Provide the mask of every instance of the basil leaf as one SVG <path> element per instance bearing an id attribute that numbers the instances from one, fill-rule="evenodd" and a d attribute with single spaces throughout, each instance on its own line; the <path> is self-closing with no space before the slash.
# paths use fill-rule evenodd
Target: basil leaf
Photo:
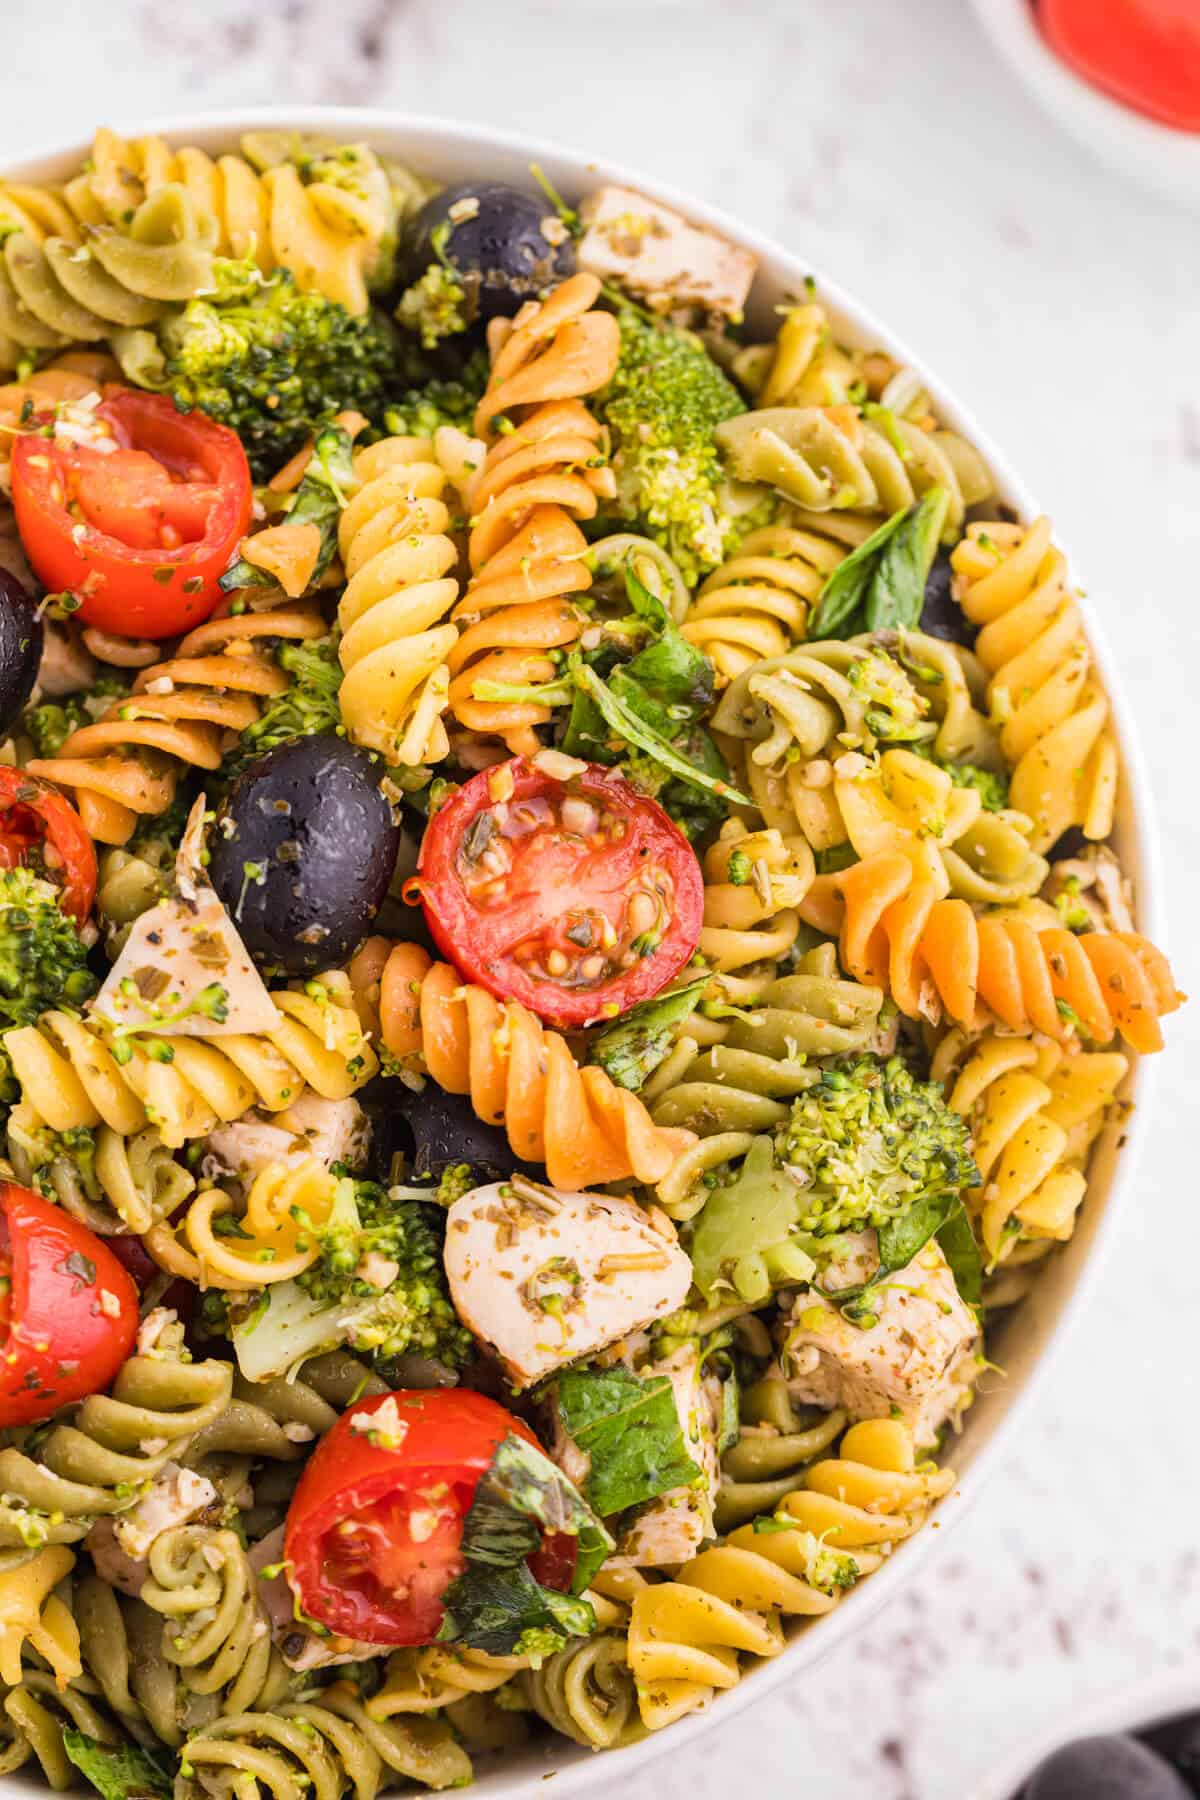
<path id="1" fill-rule="evenodd" d="M 62 1740 L 67 1756 L 105 1800 L 168 1800 L 172 1792 L 172 1777 L 144 1750 L 131 1744 L 116 1746 L 103 1745 L 80 1730 L 64 1726 Z"/>
<path id="2" fill-rule="evenodd" d="M 589 666 L 581 664 L 574 669 L 574 681 L 593 702 L 612 732 L 649 756 L 678 779 L 717 794 L 727 802 L 750 806 L 754 803 L 726 781 L 718 780 L 688 763 L 660 733 L 652 728 L 613 692 Z"/>
<path id="3" fill-rule="evenodd" d="M 942 1193 L 920 1200 L 903 1215 L 886 1221 L 877 1231 L 881 1264 L 874 1280 L 906 1268 L 944 1224 L 957 1198 L 953 1194 Z"/>
<path id="4" fill-rule="evenodd" d="M 808 639 L 817 639 L 850 634 L 844 630 L 861 603 L 875 572 L 879 554 L 907 517 L 910 509 L 901 509 L 880 526 L 838 565 L 822 588 L 817 606 L 808 623 Z"/>
<path id="5" fill-rule="evenodd" d="M 668 1055 L 674 1041 L 674 1027 L 694 1009 L 710 979 L 706 973 L 682 987 L 636 1005 L 617 1023 L 597 1033 L 589 1044 L 587 1061 L 601 1067 L 618 1087 L 636 1091 Z"/>
<path id="6" fill-rule="evenodd" d="M 595 1615 L 589 1602 L 542 1587 L 524 1565 L 494 1569 L 472 1564 L 447 1587 L 443 1596 L 444 1616 L 437 1638 L 496 1655 L 527 1654 L 537 1657 L 555 1653 L 570 1636 L 589 1636 L 595 1629 Z"/>
<path id="7" fill-rule="evenodd" d="M 557 1380 L 556 1405 L 565 1430 L 591 1461 L 583 1492 L 599 1515 L 611 1516 L 675 1488 L 697 1485 L 704 1473 L 688 1454 L 670 1380 L 666 1375 L 642 1378 L 620 1365 L 605 1370 L 581 1369 L 563 1371 Z"/>
<path id="8" fill-rule="evenodd" d="M 925 585 L 944 527 L 949 504 L 948 490 L 936 485 L 929 489 L 887 544 L 875 570 L 865 604 L 865 616 L 868 629 L 912 629 L 918 626 L 924 602 Z"/>
<path id="9" fill-rule="evenodd" d="M 469 1564 L 502 1567 L 520 1566 L 540 1545 L 544 1535 L 566 1534 L 578 1540 L 572 1593 L 581 1593 L 613 1547 L 613 1540 L 566 1477 L 541 1450 L 510 1433 L 497 1448 L 491 1464 L 480 1480 L 462 1529 L 461 1552 Z"/>
<path id="10" fill-rule="evenodd" d="M 969 1306 L 976 1307 L 982 1303 L 983 1267 L 981 1253 L 966 1209 L 960 1199 L 955 1204 L 936 1234 L 962 1299 Z"/>

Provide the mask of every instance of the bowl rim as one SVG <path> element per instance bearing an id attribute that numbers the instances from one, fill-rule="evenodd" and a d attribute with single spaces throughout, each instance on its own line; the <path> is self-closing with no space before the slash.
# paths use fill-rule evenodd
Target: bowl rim
<path id="1" fill-rule="evenodd" d="M 1038 103 L 1093 153 L 1140 180 L 1196 204 L 1200 199 L 1200 133 L 1181 130 L 1146 115 L 1088 80 L 1055 53 L 1036 26 L 1031 0 L 970 0 L 977 19 L 1009 67 Z"/>
<path id="2" fill-rule="evenodd" d="M 618 1766 L 611 1755 L 589 1755 L 561 1740 L 563 1753 L 536 1771 L 505 1776 L 513 1758 L 479 1759 L 480 1787 L 490 1800 L 522 1800 L 552 1774 L 572 1794 L 639 1771 L 670 1747 L 681 1751 L 856 1635 L 917 1572 L 962 1517 L 1036 1402 L 1097 1284 L 1122 1204 L 1127 1203 L 1147 1133 L 1155 1072 L 1146 1059 L 1131 1058 L 1133 1107 L 1090 1245 L 1049 1329 L 1038 1326 L 1046 1341 L 957 1484 L 928 1523 L 891 1559 L 819 1622 L 819 1631 L 802 1630 L 777 1657 L 759 1663 L 707 1708 L 620 1750 Z M 178 141 L 227 146 L 244 131 L 279 129 L 328 133 L 344 141 L 405 138 L 436 151 L 439 141 L 552 166 L 567 183 L 617 182 L 656 199 L 753 251 L 762 266 L 801 293 L 818 262 L 788 249 L 776 239 L 704 200 L 599 153 L 578 150 L 539 135 L 393 108 L 295 105 L 230 107 L 121 118 L 111 128 L 126 136 L 160 133 Z M 1139 928 L 1159 943 L 1163 936 L 1161 852 L 1153 801 L 1140 743 L 1112 655 L 1085 602 L 1084 625 L 1112 710 L 1132 829 L 1133 870 Z M 941 418 L 976 444 L 996 479 L 998 491 L 1026 521 L 1040 514 L 1032 495 L 987 433 L 918 355 L 851 292 L 826 273 L 816 273 L 818 291 L 840 317 L 913 368 L 936 401 Z M 47 179 L 47 168 L 77 165 L 90 154 L 91 141 L 59 135 L 19 155 L 0 147 L 0 179 Z M 18 1778 L 6 1777 L 0 1794 L 33 1791 Z M 1074 584 L 1086 594 L 1079 566 L 1068 556 Z"/>

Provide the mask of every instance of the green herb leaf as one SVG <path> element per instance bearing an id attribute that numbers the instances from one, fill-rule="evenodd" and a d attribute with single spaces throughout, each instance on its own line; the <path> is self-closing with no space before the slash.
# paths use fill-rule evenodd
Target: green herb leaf
<path id="1" fill-rule="evenodd" d="M 574 669 L 574 679 L 577 685 L 594 703 L 596 709 L 611 731 L 648 755 L 672 775 L 687 784 L 717 794 L 728 803 L 752 805 L 752 801 L 726 781 L 718 780 L 688 763 L 662 735 L 644 722 L 624 701 L 617 697 L 593 669 L 581 663 Z"/>
<path id="2" fill-rule="evenodd" d="M 704 1473 L 687 1452 L 670 1379 L 666 1376 L 640 1377 L 620 1365 L 604 1370 L 583 1368 L 564 1371 L 557 1381 L 556 1404 L 566 1432 L 590 1458 L 590 1468 L 583 1492 L 590 1503 L 601 1516 L 610 1516 L 675 1488 L 698 1484 Z"/>
<path id="3" fill-rule="evenodd" d="M 838 635 L 849 635 L 850 622 L 863 600 L 874 575 L 880 553 L 908 516 L 911 509 L 902 509 L 893 515 L 840 563 L 822 588 L 817 607 L 809 622 L 808 639 L 828 638 Z"/>
<path id="4" fill-rule="evenodd" d="M 961 1297 L 968 1306 L 976 1307 L 982 1302 L 983 1261 L 967 1211 L 959 1199 L 954 1205 L 936 1235 Z"/>
<path id="5" fill-rule="evenodd" d="M 542 1451 L 512 1434 L 503 1440 L 478 1485 L 463 1528 L 461 1551 L 469 1563 L 508 1568 L 520 1564 L 540 1545 L 543 1535 L 564 1534 L 577 1538 L 577 1553 L 572 1592 L 581 1593 L 613 1547 L 613 1540 L 566 1477 Z"/>
<path id="6" fill-rule="evenodd" d="M 682 987 L 636 1005 L 617 1023 L 597 1033 L 589 1044 L 587 1061 L 603 1068 L 615 1085 L 633 1091 L 639 1089 L 670 1052 L 674 1039 L 674 1027 L 694 1010 L 710 978 L 706 973 Z"/>
<path id="7" fill-rule="evenodd" d="M 62 1733 L 63 1746 L 69 1759 L 81 1772 L 105 1800 L 168 1800 L 172 1792 L 172 1778 L 146 1750 L 130 1744 L 115 1746 L 103 1745 L 80 1730 L 65 1726 Z"/>
<path id="8" fill-rule="evenodd" d="M 568 1638 L 589 1636 L 596 1628 L 595 1614 L 588 1601 L 541 1587 L 523 1563 L 511 1568 L 472 1564 L 450 1584 L 443 1595 L 444 1617 L 438 1638 L 495 1655 L 528 1654 L 547 1655 L 560 1648 Z"/>
<path id="9" fill-rule="evenodd" d="M 949 507 L 948 490 L 936 485 L 930 488 L 886 544 L 874 573 L 865 602 L 865 616 L 868 629 L 913 629 L 918 625 L 924 603 L 925 583 L 937 549 Z"/>

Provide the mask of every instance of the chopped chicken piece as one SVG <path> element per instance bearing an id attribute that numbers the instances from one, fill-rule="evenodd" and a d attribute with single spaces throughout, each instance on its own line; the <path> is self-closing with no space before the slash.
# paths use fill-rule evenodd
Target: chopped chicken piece
<path id="1" fill-rule="evenodd" d="M 134 1506 L 115 1520 L 115 1535 L 118 1546 L 135 1561 L 144 1558 L 157 1537 L 164 1531 L 189 1522 L 217 1499 L 217 1490 L 208 1479 L 172 1462 L 165 1463 L 148 1490 Z"/>
<path id="2" fill-rule="evenodd" d="M 597 1193 L 558 1191 L 515 1176 L 511 1181 L 475 1188 L 453 1203 L 447 1217 L 445 1264 L 451 1297 L 460 1318 L 479 1339 L 494 1348 L 517 1387 L 525 1387 L 564 1364 L 586 1356 L 681 1306 L 691 1286 L 691 1266 L 665 1217 L 650 1215 L 633 1201 Z"/>
<path id="3" fill-rule="evenodd" d="M 287 1164 L 313 1158 L 327 1168 L 338 1162 L 356 1170 L 364 1163 L 370 1139 L 370 1122 L 356 1099 L 328 1100 L 307 1092 L 285 1111 L 269 1116 L 254 1111 L 230 1124 L 220 1126 L 207 1138 L 203 1174 L 215 1178 L 231 1176 L 247 1187 L 261 1170 L 272 1163 Z"/>
<path id="4" fill-rule="evenodd" d="M 978 1373 L 979 1328 L 974 1315 L 961 1299 L 940 1246 L 930 1242 L 906 1268 L 881 1282 L 873 1308 L 878 1322 L 866 1329 L 850 1322 L 834 1304 L 814 1289 L 797 1293 L 783 1328 L 783 1363 L 791 1396 L 798 1402 L 845 1409 L 853 1420 L 898 1416 L 911 1425 L 918 1446 L 933 1445 L 939 1427 L 965 1400 Z M 861 1257 L 856 1257 L 851 1268 L 844 1264 L 826 1272 L 824 1284 L 831 1292 L 864 1279 Z"/>
<path id="5" fill-rule="evenodd" d="M 631 189 L 606 184 L 584 200 L 580 214 L 585 230 L 578 246 L 578 266 L 604 280 L 615 280 L 659 310 L 696 308 L 740 319 L 758 265 L 755 256 L 708 228 L 693 225 L 674 210 Z"/>

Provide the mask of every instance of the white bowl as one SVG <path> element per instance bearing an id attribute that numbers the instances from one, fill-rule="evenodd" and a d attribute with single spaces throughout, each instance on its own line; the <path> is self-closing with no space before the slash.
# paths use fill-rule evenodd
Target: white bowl
<path id="1" fill-rule="evenodd" d="M 1073 1710 L 1044 1731 L 1021 1752 L 990 1773 L 969 1791 L 966 1800 L 1012 1800 L 1040 1764 L 1062 1745 L 1090 1736 L 1127 1732 L 1140 1733 L 1200 1707 L 1200 1663 L 1182 1669 L 1158 1675 L 1130 1689 L 1093 1699 Z"/>
<path id="2" fill-rule="evenodd" d="M 1200 134 L 1174 129 L 1144 116 L 1087 82 L 1053 52 L 1036 25 L 1030 0 L 971 0 L 977 17 L 1019 81 L 1051 117 L 1096 154 L 1140 182 L 1193 206 L 1200 206 Z M 1105 0 L 1092 0 L 1099 7 Z"/>
<path id="3" fill-rule="evenodd" d="M 951 1456 L 963 1479 L 929 1525 L 813 1628 L 799 1630 L 780 1657 L 751 1668 L 743 1681 L 708 1710 L 620 1752 L 594 1755 L 556 1738 L 482 1769 L 474 1791 L 481 1800 L 518 1800 L 552 1772 L 561 1776 L 558 1795 L 625 1778 L 668 1748 L 679 1753 L 719 1722 L 784 1684 L 862 1628 L 883 1604 L 914 1578 L 974 1497 L 1029 1409 L 1071 1322 L 1077 1318 L 1098 1273 L 1100 1253 L 1111 1236 L 1118 1199 L 1129 1192 L 1137 1153 L 1146 1131 L 1147 1070 L 1134 1069 L 1127 1091 L 1139 1104 L 1119 1129 L 1124 1142 L 1116 1169 L 1116 1129 L 1108 1130 L 1095 1149 L 1089 1192 L 1075 1236 L 1048 1263 L 1015 1316 L 995 1335 L 993 1355 L 1007 1371 L 977 1402 Z M 815 265 L 803 246 L 786 249 L 711 207 L 602 157 L 592 158 L 531 137 L 387 111 L 355 108 L 295 108 L 198 114 L 114 124 L 128 134 L 157 131 L 211 150 L 229 147 L 243 130 L 277 127 L 326 132 L 344 140 L 365 140 L 423 173 L 451 181 L 482 175 L 525 182 L 534 161 L 569 199 L 606 179 L 636 187 L 739 241 L 759 258 L 760 268 L 750 308 L 765 333 L 773 325 L 773 306 L 786 295 L 800 294 Z M 1091 641 L 1113 708 L 1124 768 L 1114 841 L 1140 898 L 1139 927 L 1161 939 L 1158 855 L 1148 787 L 1111 658 L 1092 630 Z M 1040 509 L 957 399 L 869 311 L 817 270 L 819 294 L 848 342 L 885 349 L 918 372 L 945 422 L 979 446 L 996 479 L 999 496 L 1028 521 Z M 25 179 L 60 179 L 78 167 L 91 145 L 62 143 L 14 158 L 4 174 Z M 23 1772 L 0 1783 L 3 1796 L 44 1791 L 37 1779 Z M 1081 589 L 1095 591 L 1075 567 Z"/>

